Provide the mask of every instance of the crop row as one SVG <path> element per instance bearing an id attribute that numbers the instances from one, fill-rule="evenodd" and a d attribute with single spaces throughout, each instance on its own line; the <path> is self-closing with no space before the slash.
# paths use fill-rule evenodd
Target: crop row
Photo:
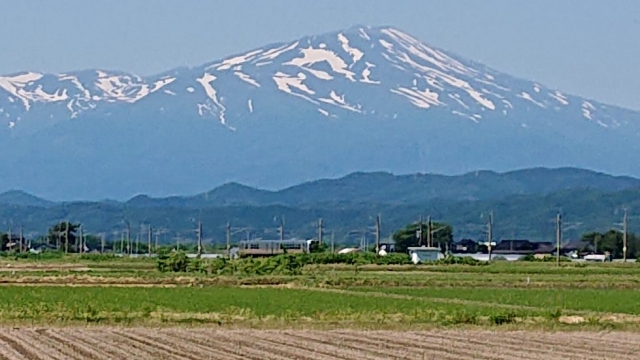
<path id="1" fill-rule="evenodd" d="M 291 331 L 186 329 L 118 328 L 98 327 L 94 328 L 71 328 L 49 329 L 25 328 L 0 329 L 0 358 L 13 360 L 22 359 L 46 360 L 53 359 L 87 359 L 92 360 L 115 359 L 227 359 L 322 360 L 345 359 L 425 359 L 429 358 L 448 359 L 534 359 L 609 359 L 630 360 L 636 358 L 640 335 L 619 333 L 596 334 L 572 332 L 539 333 L 535 332 L 495 332 L 471 330 L 430 331 L 414 332 L 341 330 L 337 331 Z"/>

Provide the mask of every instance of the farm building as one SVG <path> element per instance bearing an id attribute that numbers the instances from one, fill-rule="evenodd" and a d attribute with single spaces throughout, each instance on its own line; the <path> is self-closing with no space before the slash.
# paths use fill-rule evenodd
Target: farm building
<path id="1" fill-rule="evenodd" d="M 426 247 L 409 247 L 408 251 L 412 261 L 414 264 L 432 261 L 435 261 L 445 256 L 442 253 L 440 248 L 436 247 Z"/>
<path id="2" fill-rule="evenodd" d="M 238 255 L 243 256 L 271 256 L 286 253 L 309 253 L 312 240 L 293 239 L 279 240 L 267 240 L 257 239 L 255 240 L 250 240 L 240 241 L 238 244 Z"/>

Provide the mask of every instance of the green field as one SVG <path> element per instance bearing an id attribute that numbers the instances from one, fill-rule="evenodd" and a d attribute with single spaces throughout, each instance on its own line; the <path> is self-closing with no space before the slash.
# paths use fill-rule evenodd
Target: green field
<path id="1" fill-rule="evenodd" d="M 77 260 L 40 261 L 32 260 L 0 261 L 0 323 L 64 324 L 208 324 L 216 326 L 265 327 L 299 327 L 405 328 L 441 326 L 481 326 L 599 328 L 636 328 L 640 321 L 640 264 L 563 264 L 559 267 L 552 263 L 495 263 L 485 266 L 455 265 L 320 265 L 306 266 L 296 274 L 271 273 L 266 275 L 159 272 L 150 260 L 114 259 L 107 261 Z"/>

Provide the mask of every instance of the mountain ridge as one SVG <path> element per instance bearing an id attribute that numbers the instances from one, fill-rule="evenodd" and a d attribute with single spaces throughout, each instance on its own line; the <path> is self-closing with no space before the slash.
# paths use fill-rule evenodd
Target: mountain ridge
<path id="1" fill-rule="evenodd" d="M 233 181 L 261 188 L 280 188 L 320 178 L 344 176 L 355 171 L 423 172 L 451 174 L 484 168 L 500 172 L 516 168 L 572 166 L 640 176 L 639 172 L 628 167 L 640 149 L 640 113 L 592 101 L 513 76 L 424 43 L 393 27 L 357 27 L 268 45 L 193 67 L 180 67 L 149 77 L 95 69 L 61 74 L 23 73 L 0 77 L 0 151 L 10 155 L 0 159 L 0 167 L 14 170 L 0 179 L 0 191 L 20 188 L 52 198 L 68 198 L 72 188 L 75 198 L 127 198 L 138 192 L 162 197 L 172 193 L 191 193 Z M 57 179 L 65 179 L 68 189 L 58 186 Z M 35 170 L 48 176 L 32 176 Z"/>
<path id="2" fill-rule="evenodd" d="M 346 176 L 332 179 L 320 179 L 273 191 L 255 188 L 234 182 L 224 184 L 209 191 L 193 195 L 172 196 L 161 198 L 156 198 L 141 194 L 122 202 L 107 200 L 85 200 L 81 202 L 122 204 L 133 207 L 161 207 L 165 206 L 194 208 L 203 207 L 246 206 L 267 206 L 272 205 L 317 207 L 327 203 L 358 204 L 366 203 L 381 204 L 418 204 L 434 200 L 465 201 L 494 200 L 513 195 L 544 195 L 565 190 L 589 189 L 605 192 L 616 192 L 640 187 L 640 179 L 626 176 L 615 176 L 583 169 L 564 167 L 562 168 L 535 168 L 516 170 L 501 173 L 492 171 L 476 171 L 455 176 L 434 174 L 422 174 L 396 175 L 385 172 L 355 172 Z M 55 204 L 77 202 L 73 201 L 55 202 L 43 199 L 21 191 L 10 191 L 5 193 L 0 193 L 0 204 L 11 205 L 49 207 Z"/>
<path id="3" fill-rule="evenodd" d="M 535 241 L 553 241 L 555 234 L 555 217 L 560 210 L 563 215 L 566 239 L 577 239 L 585 233 L 593 231 L 608 231 L 621 221 L 625 208 L 630 211 L 629 232 L 640 232 L 637 211 L 640 207 L 640 187 L 616 192 L 580 189 L 564 190 L 545 195 L 512 195 L 496 200 L 458 201 L 436 200 L 421 204 L 342 204 L 328 203 L 314 208 L 277 205 L 255 206 L 238 205 L 197 209 L 186 207 L 129 207 L 121 203 L 100 203 L 82 202 L 57 204 L 49 208 L 0 205 L 0 222 L 24 227 L 26 236 L 33 237 L 60 221 L 65 220 L 82 223 L 86 234 L 103 234 L 105 238 L 118 240 L 125 230 L 124 220 L 130 222 L 133 231 L 144 231 L 151 225 L 162 234 L 159 241 L 170 244 L 177 235 L 181 242 L 194 242 L 198 218 L 203 222 L 206 242 L 224 244 L 227 222 L 235 229 L 247 229 L 231 238 L 233 242 L 244 239 L 248 236 L 267 239 L 277 237 L 280 218 L 286 218 L 285 237 L 312 238 L 317 234 L 317 220 L 323 218 L 326 232 L 335 233 L 337 243 L 357 244 L 364 234 L 368 233 L 378 214 L 382 214 L 382 236 L 387 239 L 394 231 L 429 215 L 436 221 L 446 222 L 453 226 L 455 239 L 469 238 L 479 240 L 485 238 L 486 223 L 489 212 L 494 213 L 494 234 L 497 239 L 527 239 Z"/>

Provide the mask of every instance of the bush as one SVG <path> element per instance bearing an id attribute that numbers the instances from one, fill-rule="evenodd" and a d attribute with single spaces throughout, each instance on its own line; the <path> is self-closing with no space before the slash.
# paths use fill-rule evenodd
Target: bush
<path id="1" fill-rule="evenodd" d="M 548 256 L 540 258 L 536 258 L 534 254 L 528 254 L 523 257 L 518 261 L 531 262 L 540 262 L 549 263 L 556 262 L 557 260 L 558 259 L 554 256 Z M 560 262 L 571 262 L 571 260 L 563 256 L 560 257 Z"/>
<path id="2" fill-rule="evenodd" d="M 512 312 L 510 312 L 506 314 L 502 314 L 492 315 L 489 317 L 489 321 L 494 324 L 497 325 L 501 325 L 514 323 L 516 320 L 516 314 Z"/>
<path id="3" fill-rule="evenodd" d="M 489 264 L 487 262 L 478 260 L 470 257 L 458 257 L 451 255 L 449 255 L 442 259 L 432 263 L 438 265 L 457 265 L 480 266 L 485 266 Z"/>
<path id="4" fill-rule="evenodd" d="M 187 272 L 188 270 L 189 260 L 184 252 L 177 252 L 169 254 L 164 253 L 158 255 L 157 266 L 158 270 L 165 272 Z"/>

